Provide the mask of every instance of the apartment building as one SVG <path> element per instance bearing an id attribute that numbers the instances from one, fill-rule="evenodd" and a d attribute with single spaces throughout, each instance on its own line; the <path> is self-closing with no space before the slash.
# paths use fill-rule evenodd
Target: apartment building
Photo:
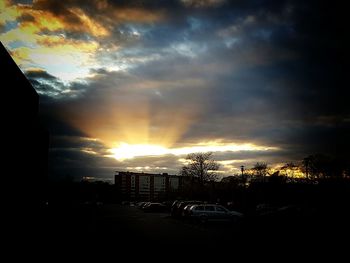
<path id="1" fill-rule="evenodd" d="M 123 172 L 117 171 L 115 175 L 115 184 L 119 189 L 123 199 L 126 200 L 160 200 L 168 198 L 169 196 L 178 192 L 181 187 L 182 181 L 182 176 L 170 175 L 166 173 L 160 174 L 143 173 L 129 172 Z"/>

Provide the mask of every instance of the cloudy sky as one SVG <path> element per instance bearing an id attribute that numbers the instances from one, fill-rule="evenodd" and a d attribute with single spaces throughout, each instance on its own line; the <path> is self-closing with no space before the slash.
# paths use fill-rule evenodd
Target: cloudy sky
<path id="1" fill-rule="evenodd" d="M 212 151 L 216 160 L 221 163 L 221 175 L 230 175 L 238 172 L 241 164 L 248 168 L 258 161 L 274 166 L 292 161 L 297 162 L 307 155 L 318 152 L 335 153 L 335 125 L 348 125 L 350 117 L 340 118 L 336 101 L 339 66 L 336 51 L 339 46 L 333 10 L 319 1 L 275 1 L 267 0 L 243 1 L 208 0 L 102 1 L 62 0 L 13 1 L 0 0 L 0 39 L 40 95 L 40 108 L 42 120 L 51 133 L 50 158 L 50 177 L 55 178 L 70 176 L 78 179 L 87 176 L 110 180 L 116 170 L 178 173 L 187 153 Z"/>

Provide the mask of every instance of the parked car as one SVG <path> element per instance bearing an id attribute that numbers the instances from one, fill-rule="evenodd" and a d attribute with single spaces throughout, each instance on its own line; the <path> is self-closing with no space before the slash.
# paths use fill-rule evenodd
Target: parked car
<path id="1" fill-rule="evenodd" d="M 150 202 L 145 202 L 139 206 L 141 207 L 139 208 L 143 209 L 152 203 Z"/>
<path id="2" fill-rule="evenodd" d="M 177 203 L 176 202 L 176 207 L 174 208 L 174 212 L 171 214 L 175 217 L 179 217 L 178 218 L 183 216 L 183 212 L 185 207 L 188 205 L 202 204 L 203 202 L 201 201 L 192 200 L 188 201 L 181 201 Z"/>
<path id="3" fill-rule="evenodd" d="M 205 204 L 201 201 L 194 201 L 192 202 L 191 200 L 191 202 L 184 206 L 184 207 L 181 212 L 181 216 L 185 218 L 188 218 L 190 214 L 190 210 L 193 205 Z"/>
<path id="4" fill-rule="evenodd" d="M 243 216 L 243 214 L 239 212 L 235 211 L 231 211 L 224 207 L 220 205 L 212 204 L 202 204 L 200 205 L 194 205 L 190 207 L 189 214 L 190 218 L 203 223 L 208 221 L 209 220 L 229 220 L 234 222 L 238 222 Z"/>
<path id="5" fill-rule="evenodd" d="M 176 217 L 177 213 L 177 205 L 182 201 L 180 200 L 176 200 L 172 203 L 171 208 L 171 215 L 172 217 Z"/>
<path id="6" fill-rule="evenodd" d="M 140 201 L 142 202 L 139 202 L 135 205 L 139 208 L 142 209 L 142 207 L 148 202 Z"/>
<path id="7" fill-rule="evenodd" d="M 171 209 L 172 206 L 173 202 L 173 201 L 163 201 L 162 204 L 164 204 L 166 207 L 168 212 L 169 211 L 170 213 Z"/>
<path id="8" fill-rule="evenodd" d="M 190 204 L 186 205 L 183 209 L 182 213 L 182 217 L 187 218 L 189 216 L 190 210 L 190 208 L 195 204 Z"/>
<path id="9" fill-rule="evenodd" d="M 166 211 L 166 206 L 164 204 L 158 203 L 149 203 L 143 207 L 143 211 L 146 212 L 162 212 Z"/>

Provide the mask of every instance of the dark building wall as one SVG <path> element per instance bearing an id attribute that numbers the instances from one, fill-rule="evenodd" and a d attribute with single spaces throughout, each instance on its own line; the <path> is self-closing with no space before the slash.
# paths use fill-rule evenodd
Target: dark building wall
<path id="1" fill-rule="evenodd" d="M 154 200 L 154 175 L 150 175 L 150 200 Z"/>
<path id="2" fill-rule="evenodd" d="M 38 114 L 39 108 L 39 97 L 35 90 L 22 72 L 13 60 L 3 45 L 0 43 L 1 87 L 2 96 L 1 109 L 1 128 L 3 137 L 5 142 L 3 149 L 4 157 L 2 158 L 4 162 L 2 169 L 3 171 L 3 178 L 6 185 L 6 198 L 10 201 L 11 205 L 18 205 L 24 209 L 31 210 L 35 208 L 40 208 L 46 201 L 47 176 L 49 137 L 48 131 L 40 125 Z"/>
<path id="3" fill-rule="evenodd" d="M 139 190 L 139 175 L 136 175 L 135 178 L 135 199 L 138 200 L 140 199 Z"/>

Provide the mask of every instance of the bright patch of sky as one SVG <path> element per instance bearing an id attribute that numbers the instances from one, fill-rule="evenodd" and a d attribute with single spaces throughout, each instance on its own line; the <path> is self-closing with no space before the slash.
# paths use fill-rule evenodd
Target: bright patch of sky
<path id="1" fill-rule="evenodd" d="M 204 44 L 202 44 L 194 42 L 186 41 L 188 42 L 183 42 L 175 43 L 171 45 L 171 49 L 172 49 L 177 53 L 182 56 L 186 57 L 193 58 L 197 57 L 198 55 L 207 51 L 207 46 Z"/>

